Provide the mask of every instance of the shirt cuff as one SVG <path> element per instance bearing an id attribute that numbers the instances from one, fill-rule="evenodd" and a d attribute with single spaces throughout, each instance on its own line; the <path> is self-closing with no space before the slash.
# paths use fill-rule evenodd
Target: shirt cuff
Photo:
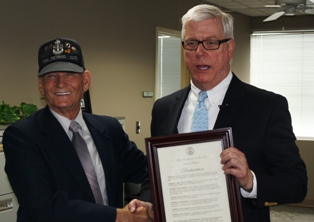
<path id="1" fill-rule="evenodd" d="M 251 170 L 253 177 L 253 188 L 251 192 L 248 192 L 242 188 L 240 188 L 241 195 L 245 198 L 257 198 L 257 180 L 255 175 L 253 171 Z"/>

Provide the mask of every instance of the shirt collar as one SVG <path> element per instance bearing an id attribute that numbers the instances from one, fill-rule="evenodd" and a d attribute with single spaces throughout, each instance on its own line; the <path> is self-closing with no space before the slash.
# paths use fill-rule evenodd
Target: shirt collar
<path id="1" fill-rule="evenodd" d="M 230 71 L 226 78 L 213 88 L 209 90 L 207 90 L 209 101 L 213 102 L 222 95 L 226 95 L 225 94 L 228 88 L 232 78 L 232 72 Z M 201 90 L 196 87 L 191 80 L 191 90 L 192 96 L 196 98 L 197 100 L 198 94 Z"/>
<path id="2" fill-rule="evenodd" d="M 69 119 L 57 113 L 51 109 L 50 110 L 52 113 L 56 118 L 59 122 L 67 134 L 69 135 L 69 127 L 72 120 Z M 83 119 L 82 110 L 80 110 L 77 116 L 74 120 L 78 122 L 79 123 L 81 127 L 80 129 L 84 128 L 85 127 L 85 123 Z"/>

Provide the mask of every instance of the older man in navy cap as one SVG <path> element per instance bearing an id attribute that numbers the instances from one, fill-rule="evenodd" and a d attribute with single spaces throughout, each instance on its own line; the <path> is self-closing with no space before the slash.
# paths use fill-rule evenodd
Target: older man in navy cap
<path id="1" fill-rule="evenodd" d="M 143 201 L 134 200 L 123 208 L 123 182 L 142 183 L 142 196 L 146 202 L 150 198 L 146 157 L 127 136 L 119 123 L 115 118 L 82 112 L 80 104 L 84 92 L 90 88 L 91 73 L 85 69 L 82 51 L 78 43 L 72 39 L 58 38 L 45 43 L 39 48 L 38 61 L 39 65 L 38 80 L 39 89 L 48 105 L 29 117 L 19 121 L 7 128 L 4 134 L 3 143 L 6 159 L 5 170 L 20 205 L 17 222 L 70 221 L 111 222 L 118 221 L 153 221 L 152 205 Z"/>

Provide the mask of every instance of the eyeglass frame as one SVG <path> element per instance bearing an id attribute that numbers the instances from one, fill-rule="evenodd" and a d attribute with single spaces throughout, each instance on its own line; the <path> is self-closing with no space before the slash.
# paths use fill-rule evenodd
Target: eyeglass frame
<path id="1" fill-rule="evenodd" d="M 182 45 L 184 49 L 190 51 L 197 50 L 197 49 L 200 43 L 205 48 L 203 49 L 210 50 L 217 50 L 219 49 L 221 44 L 224 43 L 225 43 L 231 40 L 233 38 L 225 38 L 227 39 L 219 40 L 205 40 L 201 41 L 197 40 L 190 40 L 182 41 Z M 209 49 L 208 49 L 204 46 L 204 42 L 209 42 L 207 41 L 212 42 L 217 42 L 218 44 L 217 48 Z M 189 49 L 185 48 L 185 42 L 196 42 L 198 43 L 195 49 Z"/>

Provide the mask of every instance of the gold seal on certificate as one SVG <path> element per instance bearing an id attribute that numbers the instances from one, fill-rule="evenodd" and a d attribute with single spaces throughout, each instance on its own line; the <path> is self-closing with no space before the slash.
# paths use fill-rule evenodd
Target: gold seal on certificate
<path id="1" fill-rule="evenodd" d="M 147 138 L 145 139 L 148 159 L 155 219 L 157 222 L 202 221 L 233 222 L 238 222 L 242 221 L 242 213 L 240 200 L 239 189 L 234 177 L 229 175 L 225 175 L 220 164 L 220 154 L 223 149 L 233 146 L 232 132 L 231 128 L 225 128 L 199 132 Z"/>

